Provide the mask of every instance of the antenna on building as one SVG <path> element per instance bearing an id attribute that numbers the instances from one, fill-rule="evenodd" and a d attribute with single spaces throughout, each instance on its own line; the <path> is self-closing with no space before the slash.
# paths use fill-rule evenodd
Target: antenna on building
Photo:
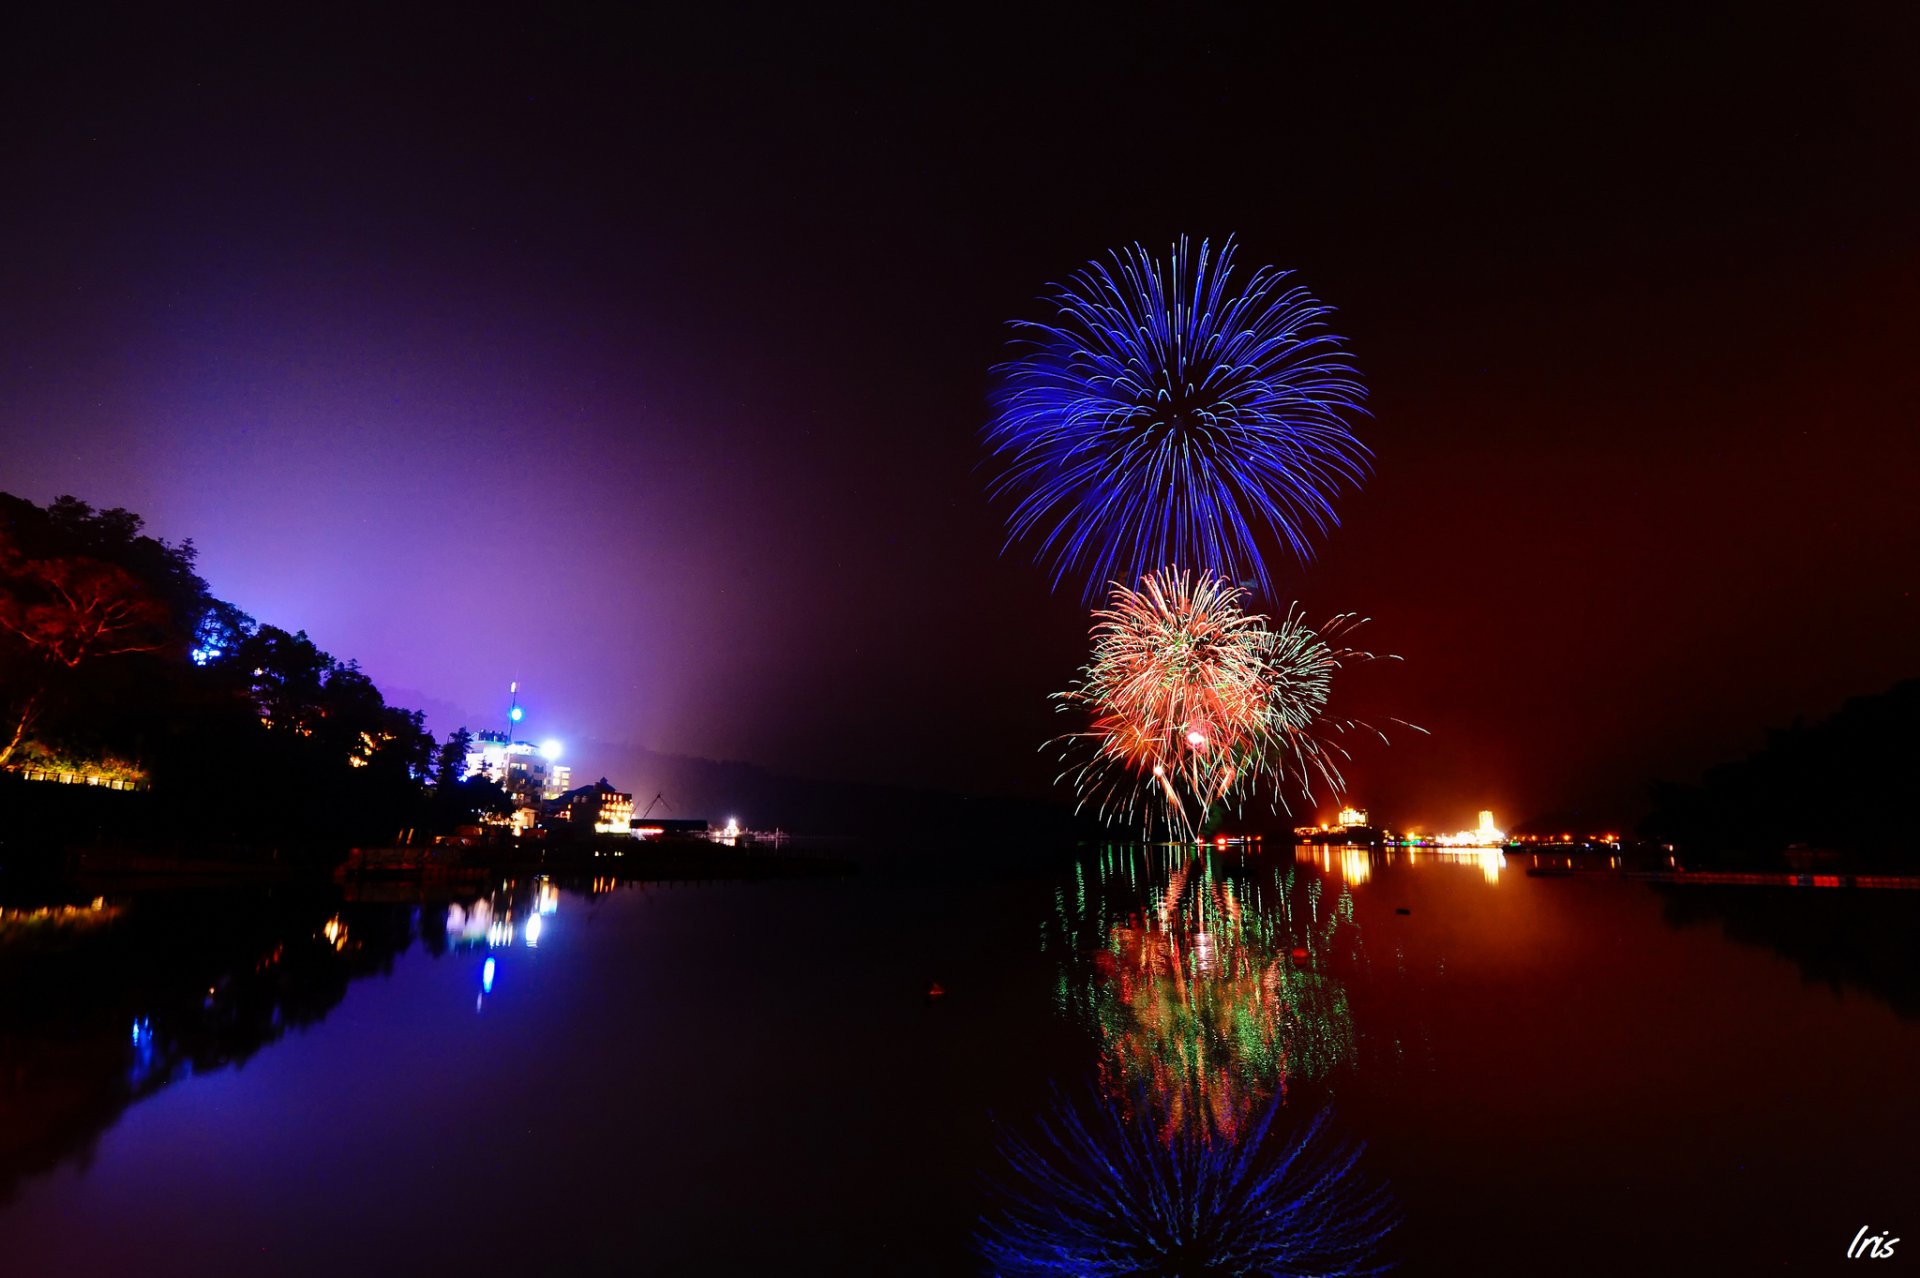
<path id="1" fill-rule="evenodd" d="M 517 695 L 517 680 L 510 681 L 510 693 L 511 697 L 507 735 L 508 743 L 512 744 L 515 726 L 523 719 L 523 712 L 518 704 Z"/>

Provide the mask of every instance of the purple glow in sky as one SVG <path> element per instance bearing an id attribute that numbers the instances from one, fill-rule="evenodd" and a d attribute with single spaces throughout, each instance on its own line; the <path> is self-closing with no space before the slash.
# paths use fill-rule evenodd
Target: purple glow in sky
<path id="1" fill-rule="evenodd" d="M 1314 614 L 1368 612 L 1373 641 L 1409 660 L 1363 688 L 1375 709 L 1433 730 L 1346 770 L 1362 802 L 1407 824 L 1459 826 L 1474 810 L 1631 809 L 1647 784 L 1753 747 L 1763 730 L 1909 676 L 1920 639 L 1910 318 L 1920 306 L 1909 14 L 1534 15 L 1523 23 L 1433 12 L 1393 26 L 1366 14 L 1196 14 L 1177 27 L 1023 12 L 1017 40 L 983 14 L 920 15 L 579 12 L 500 26 L 338 10 L 198 26 L 143 12 L 114 25 L 47 9 L 8 39 L 0 269 L 0 488 L 43 503 L 61 493 L 141 511 L 159 536 L 194 539 L 214 592 L 362 664 L 395 700 L 429 709 L 435 730 L 495 724 L 518 678 L 532 735 L 578 742 L 577 777 L 616 767 L 612 743 L 752 761 L 806 775 L 1040 794 L 1052 777 L 1038 746 L 1058 729 L 1045 699 L 1085 658 L 1085 615 L 1002 542 L 978 466 L 989 367 L 1046 284 L 1110 245 L 1234 231 L 1248 259 L 1292 267 L 1334 306 L 1370 387 L 1375 473 L 1311 565 L 1276 586 Z"/>

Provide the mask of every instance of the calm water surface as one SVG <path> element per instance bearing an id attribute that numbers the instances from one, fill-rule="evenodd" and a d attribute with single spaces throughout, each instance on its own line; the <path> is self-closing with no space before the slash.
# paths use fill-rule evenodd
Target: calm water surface
<path id="1" fill-rule="evenodd" d="M 286 892 L 110 899 L 95 918 L 12 922 L 0 948 L 0 1272 L 24 1274 L 857 1273 L 982 1273 L 971 1238 L 1002 1167 L 995 1121 L 1019 1131 L 1064 1096 L 1177 1094 L 1230 1117 L 1278 1096 L 1290 1115 L 1328 1108 L 1337 1133 L 1365 1143 L 1364 1173 L 1389 1186 L 1402 1218 L 1383 1255 L 1405 1273 L 1722 1273 L 1834 1267 L 1861 1225 L 1909 1234 L 1920 1258 L 1920 1035 L 1919 894 L 1655 887 L 1605 876 L 1529 878 L 1517 859 L 1230 850 L 1198 858 L 1120 846 L 1064 857 L 878 855 L 852 878 L 621 887 L 523 881 L 479 899 L 379 902 Z"/>

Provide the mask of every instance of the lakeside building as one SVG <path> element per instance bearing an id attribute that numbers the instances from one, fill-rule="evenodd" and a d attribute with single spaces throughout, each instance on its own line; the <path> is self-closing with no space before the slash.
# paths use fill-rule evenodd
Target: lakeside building
<path id="1" fill-rule="evenodd" d="M 1366 847 L 1391 846 L 1445 849 L 1498 849 L 1521 840 L 1511 838 L 1497 826 L 1492 810 L 1479 810 L 1476 828 L 1449 833 L 1422 834 L 1411 830 L 1399 833 L 1373 825 L 1367 809 L 1343 805 L 1333 823 L 1295 827 L 1296 842 L 1303 844 Z"/>
<path id="2" fill-rule="evenodd" d="M 1479 810 L 1476 829 L 1447 834 L 1434 835 L 1433 843 L 1441 847 L 1492 848 L 1503 846 L 1507 841 L 1505 833 L 1496 827 L 1493 814 L 1490 810 Z"/>
<path id="3" fill-rule="evenodd" d="M 498 783 L 511 794 L 542 800 L 557 799 L 568 791 L 571 778 L 570 766 L 558 762 L 558 746 L 554 742 L 539 748 L 530 742 L 513 740 L 505 731 L 483 730 L 476 734 L 465 764 L 465 777 L 483 776 Z"/>
<path id="4" fill-rule="evenodd" d="M 1505 847 L 1510 841 L 1506 833 L 1499 829 L 1490 810 L 1479 810 L 1476 828 L 1449 833 L 1423 834 L 1410 830 L 1387 841 L 1398 846 L 1414 848 L 1496 850 Z"/>
<path id="5" fill-rule="evenodd" d="M 1373 826 L 1367 810 L 1352 806 L 1345 806 L 1340 809 L 1334 822 L 1330 824 L 1296 827 L 1294 832 L 1297 840 L 1303 843 L 1363 846 L 1376 845 L 1383 842 L 1383 832 Z"/>
<path id="6" fill-rule="evenodd" d="M 590 829 L 595 834 L 632 835 L 633 795 L 616 790 L 604 776 L 598 782 L 558 795 L 554 801 L 554 814 L 582 830 Z"/>

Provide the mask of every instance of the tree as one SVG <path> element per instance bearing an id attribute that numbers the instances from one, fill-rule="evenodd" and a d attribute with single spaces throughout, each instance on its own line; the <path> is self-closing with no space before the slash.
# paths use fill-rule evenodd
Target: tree
<path id="1" fill-rule="evenodd" d="M 44 706 L 51 669 L 73 670 L 91 659 L 140 652 L 153 652 L 164 646 L 170 613 L 131 573 L 114 565 L 83 557 L 28 558 L 0 531 L 0 627 L 24 647 L 26 658 L 14 693 L 17 707 L 8 739 L 0 747 L 0 766 L 10 761 Z"/>
<path id="2" fill-rule="evenodd" d="M 1763 750 L 1710 769 L 1698 785 L 1659 784 L 1654 791 L 1654 808 L 1638 829 L 1643 838 L 1676 845 L 1698 864 L 1774 868 L 1791 845 L 1848 854 L 1856 866 L 1910 868 L 1920 852 L 1911 814 L 1920 803 L 1920 681 L 1909 679 L 1880 694 L 1853 698 L 1828 719 L 1771 732 Z"/>
<path id="3" fill-rule="evenodd" d="M 432 799 L 430 807 L 433 827 L 442 833 L 470 823 L 482 816 L 503 816 L 512 813 L 516 806 L 514 797 L 495 780 L 484 775 L 466 776 L 466 760 L 472 749 L 473 734 L 464 726 L 450 734 L 437 751 Z"/>
<path id="4" fill-rule="evenodd" d="M 203 666 L 217 663 L 236 652 L 242 644 L 259 629 L 258 624 L 252 617 L 236 606 L 221 600 L 211 599 L 195 628 L 192 647 L 189 656 L 195 665 Z"/>
<path id="5" fill-rule="evenodd" d="M 118 507 L 99 511 L 72 496 L 61 496 L 44 509 L 13 495 L 0 494 L 0 532 L 28 559 L 82 558 L 112 565 L 132 575 L 170 614 L 165 628 L 166 642 L 184 656 L 198 624 L 214 602 L 203 579 L 194 571 L 196 552 L 191 540 L 174 545 L 145 534 L 141 517 Z"/>
<path id="6" fill-rule="evenodd" d="M 463 726 L 448 735 L 446 742 L 440 747 L 435 760 L 434 780 L 436 791 L 442 794 L 450 793 L 466 776 L 466 760 L 472 749 L 472 733 Z"/>
<path id="7" fill-rule="evenodd" d="M 89 657 L 156 651 L 164 642 L 160 630 L 169 618 L 168 609 L 150 596 L 132 574 L 110 564 L 82 558 L 31 560 L 9 553 L 10 547 L 0 542 L 0 625 L 18 636 L 45 659 L 73 668 Z"/>
<path id="8" fill-rule="evenodd" d="M 194 570 L 195 548 L 146 535 L 139 515 L 62 496 L 46 507 L 0 492 L 0 764 L 30 743 L 76 759 L 126 758 L 151 781 L 152 799 L 140 805 L 141 834 L 188 832 L 197 840 L 232 838 L 321 849 L 400 836 L 429 816 L 426 788 L 436 749 L 419 713 L 388 705 L 373 680 L 353 662 L 336 660 L 303 632 L 258 624 L 237 607 L 214 598 Z M 496 795 L 460 793 L 456 807 L 497 803 Z"/>

